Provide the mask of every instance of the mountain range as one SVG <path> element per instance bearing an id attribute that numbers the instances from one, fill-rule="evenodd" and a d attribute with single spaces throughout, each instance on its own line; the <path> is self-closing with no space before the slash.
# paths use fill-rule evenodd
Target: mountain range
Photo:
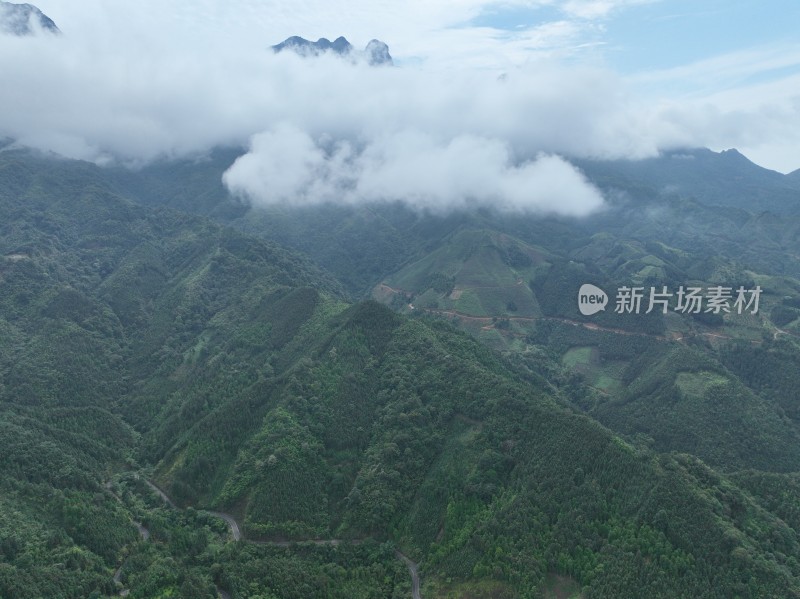
<path id="1" fill-rule="evenodd" d="M 369 42 L 363 51 L 359 52 L 342 35 L 332 42 L 325 38 L 320 38 L 315 43 L 298 36 L 293 36 L 276 45 L 272 46 L 273 51 L 277 53 L 288 50 L 303 56 L 317 56 L 329 52 L 340 56 L 353 58 L 363 56 L 371 66 L 386 65 L 393 66 L 393 61 L 386 43 L 374 39 Z"/>
<path id="2" fill-rule="evenodd" d="M 605 212 L 583 219 L 511 215 L 489 211 L 427 215 L 396 204 L 308 209 L 256 209 L 228 196 L 219 179 L 241 150 L 218 150 L 206 161 L 160 161 L 135 172 L 7 149 L 0 153 L 0 456 L 0 596 L 110 596 L 126 589 L 132 596 L 403 597 L 420 578 L 422 597 L 791 597 L 800 593 L 800 523 L 796 503 L 800 411 L 795 400 L 800 324 L 796 178 L 763 171 L 736 153 L 689 150 L 638 163 L 586 162 L 580 166 L 610 200 Z M 738 283 L 763 287 L 761 312 L 754 316 L 579 314 L 576 288 L 589 280 L 610 292 L 624 283 L 659 285 Z M 708 186 L 739 176 L 741 190 L 761 188 L 762 200 L 747 204 L 746 194 L 708 194 Z"/>

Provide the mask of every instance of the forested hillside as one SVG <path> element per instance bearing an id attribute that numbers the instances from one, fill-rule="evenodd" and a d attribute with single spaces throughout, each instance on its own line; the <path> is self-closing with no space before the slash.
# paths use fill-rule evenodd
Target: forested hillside
<path id="1" fill-rule="evenodd" d="M 668 338 L 670 323 L 629 325 L 607 321 L 601 331 L 573 325 L 543 290 L 570 286 L 565 250 L 571 224 L 540 225 L 541 237 L 473 228 L 491 215 L 422 218 L 391 206 L 372 216 L 396 232 L 413 268 L 400 272 L 398 257 L 374 259 L 343 285 L 307 258 L 268 241 L 183 212 L 137 203 L 136 178 L 80 163 L 8 151 L 0 153 L 0 456 L 0 597 L 103 597 L 126 590 L 136 597 L 384 598 L 409 597 L 413 580 L 399 554 L 419 565 L 423 597 L 800 597 L 800 531 L 793 490 L 799 457 L 792 385 L 791 373 L 796 347 L 767 328 L 766 336 L 720 346 Z M 484 269 L 518 295 L 475 294 L 506 310 L 488 321 L 499 339 L 514 339 L 499 352 L 445 321 L 433 306 L 400 314 L 375 301 L 351 301 L 346 294 L 371 283 L 369 271 L 414 285 L 444 302 L 458 285 L 472 285 Z M 490 320 L 518 313 L 538 321 L 525 333 Z M 682 269 L 692 265 L 678 250 L 660 250 Z M 359 232 L 367 213 L 354 211 L 343 221 Z M 236 521 L 244 538 L 236 541 L 221 514 Z M 774 294 L 769 306 L 784 306 L 784 322 L 794 308 Z M 616 281 L 621 275 L 598 262 L 597 271 Z M 428 275 L 454 267 L 453 280 Z M 719 324 L 698 323 L 699 334 Z"/>

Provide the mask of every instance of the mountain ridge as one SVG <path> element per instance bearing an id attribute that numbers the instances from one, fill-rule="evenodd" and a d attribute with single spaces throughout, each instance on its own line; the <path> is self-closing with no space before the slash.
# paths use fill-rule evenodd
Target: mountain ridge
<path id="1" fill-rule="evenodd" d="M 779 213 L 800 213 L 800 177 L 784 174 L 759 166 L 735 149 L 715 152 L 706 148 L 665 150 L 655 157 L 636 160 L 593 160 L 579 159 L 573 161 L 590 177 L 602 183 L 612 183 L 614 177 L 625 177 L 630 183 L 645 184 L 657 190 L 699 199 L 705 204 L 748 209 L 767 210 Z"/>
<path id="2" fill-rule="evenodd" d="M 630 361 L 619 376 L 632 383 L 631 394 L 653 397 L 666 414 L 679 402 L 697 402 L 713 413 L 739 403 L 758 405 L 794 382 L 763 375 L 784 372 L 790 339 L 763 345 L 763 357 L 777 366 L 750 370 L 736 349 L 724 357 L 726 366 L 698 359 L 699 343 L 673 359 L 643 337 L 593 337 L 566 322 L 519 338 L 523 351 L 498 353 L 445 322 L 420 315 L 403 316 L 373 301 L 347 303 L 324 273 L 288 250 L 200 217 L 162 208 L 171 185 L 137 186 L 93 164 L 0 152 L 0 398 L 0 506 L 1 551 L 0 595 L 17 597 L 114 595 L 116 578 L 134 595 L 212 599 L 222 587 L 235 596 L 343 599 L 408 596 L 408 572 L 395 556 L 398 549 L 419 564 L 423 597 L 525 597 L 551 594 L 554 578 L 598 597 L 790 597 L 800 593 L 800 532 L 780 517 L 792 508 L 767 492 L 750 493 L 721 471 L 641 431 L 619 434 L 592 414 L 626 414 L 613 408 L 618 399 L 591 387 L 562 364 L 562 348 L 573 362 L 611 369 Z M 338 214 L 357 238 L 379 220 L 405 234 L 414 254 L 434 254 L 433 268 L 449 268 L 466 257 L 531 276 L 546 275 L 547 310 L 559 309 L 560 293 L 593 262 L 601 274 L 634 261 L 637 268 L 691 268 L 691 257 L 671 248 L 632 242 L 617 233 L 588 235 L 569 220 L 516 220 L 521 234 L 483 231 L 489 223 L 504 224 L 490 213 L 434 220 L 372 207 L 371 218 L 325 212 L 319 224 Z M 235 545 L 225 524 L 202 511 L 218 509 L 236 516 L 246 537 L 266 540 L 343 539 L 337 546 Z M 760 393 L 728 397 L 727 367 Z M 146 486 L 150 478 L 189 510 L 169 510 Z M 741 454 L 771 441 L 766 436 L 738 438 Z M 770 489 L 794 488 L 793 476 L 772 472 Z M 151 208 L 126 197 L 131 189 L 151 190 Z M 626 428 L 642 416 L 628 396 Z M 478 267 L 459 275 L 461 283 L 480 283 Z M 182 186 L 187 172 L 167 170 L 172 186 Z M 145 543 L 132 522 L 144 523 L 152 536 Z M 606 360 L 593 363 L 591 345 Z M 758 488 L 756 475 L 741 483 Z M 430 281 L 445 293 L 447 281 Z M 538 273 L 546 261 L 558 268 Z M 448 243 L 457 256 L 442 255 Z"/>
<path id="3" fill-rule="evenodd" d="M 363 51 L 357 51 L 349 41 L 343 36 L 338 37 L 332 42 L 326 38 L 319 38 L 315 43 L 299 36 L 292 36 L 278 44 L 271 47 L 276 54 L 285 51 L 292 51 L 302 56 L 318 56 L 329 52 L 339 56 L 355 58 L 364 57 L 370 66 L 393 66 L 393 60 L 389 52 L 388 44 L 372 38 Z"/>

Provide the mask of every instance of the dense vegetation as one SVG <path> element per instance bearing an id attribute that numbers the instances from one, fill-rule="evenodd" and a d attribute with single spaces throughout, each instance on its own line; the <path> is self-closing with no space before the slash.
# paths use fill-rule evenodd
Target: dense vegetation
<path id="1" fill-rule="evenodd" d="M 394 205 L 367 210 L 327 208 L 316 213 L 253 213 L 208 181 L 225 153 L 212 157 L 208 175 L 189 164 L 160 165 L 135 174 L 6 150 L 0 160 L 0 597 L 102 597 L 127 589 L 132 597 L 254 597 L 267 599 L 408 597 L 412 580 L 397 550 L 420 564 L 423 597 L 538 597 L 566 589 L 583 597 L 800 597 L 800 518 L 797 498 L 798 444 L 793 293 L 800 289 L 786 261 L 760 271 L 720 247 L 701 265 L 687 236 L 628 237 L 625 223 L 597 234 L 588 222 L 507 218 L 489 213 L 426 218 Z M 609 289 L 634 278 L 637 282 L 734 281 L 763 284 L 770 320 L 710 321 L 661 315 L 638 319 L 608 313 L 590 321 L 575 313 L 574 287 L 588 278 Z M 317 258 L 328 243 L 327 273 L 299 253 L 202 218 L 155 205 L 159 201 L 195 210 L 264 235 L 306 236 L 292 244 Z M 412 295 L 394 303 L 406 316 L 374 301 L 351 302 L 346 294 L 364 294 L 379 282 Z M 238 521 L 246 540 L 234 542 L 224 521 L 205 510 L 225 511 Z M 453 321 L 505 351 L 498 352 L 448 323 L 455 313 L 474 318 Z M 631 197 L 647 193 L 612 173 Z M 693 203 L 702 228 L 711 208 Z M 164 503 L 151 485 L 163 488 L 177 507 Z"/>

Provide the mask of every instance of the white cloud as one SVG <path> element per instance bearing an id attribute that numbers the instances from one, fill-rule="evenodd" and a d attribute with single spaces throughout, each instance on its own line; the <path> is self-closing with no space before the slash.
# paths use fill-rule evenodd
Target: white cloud
<path id="1" fill-rule="evenodd" d="M 637 76 L 631 83 L 637 89 L 648 89 L 649 128 L 662 147 L 702 145 L 717 151 L 735 147 L 753 161 L 781 172 L 788 172 L 799 168 L 800 127 L 800 74 L 791 71 L 800 65 L 800 46 L 781 45 L 738 51 L 680 67 Z M 680 90 L 671 96 L 664 92 L 668 89 Z"/>
<path id="2" fill-rule="evenodd" d="M 668 146 L 748 147 L 776 160 L 799 138 L 796 86 L 772 87 L 773 94 L 754 98 L 754 89 L 676 99 L 644 95 L 641 90 L 696 75 L 698 80 L 722 66 L 730 79 L 741 76 L 735 61 L 723 58 L 688 71 L 663 72 L 627 82 L 606 69 L 582 66 L 571 59 L 590 22 L 638 0 L 570 1 L 555 4 L 567 17 L 511 33 L 463 25 L 489 5 L 481 0 L 451 2 L 415 0 L 403 5 L 385 0 L 358 2 L 215 0 L 122 3 L 118 0 L 42 0 L 39 5 L 65 33 L 58 38 L 0 38 L 0 137 L 9 135 L 31 146 L 90 160 L 105 161 L 113 157 L 131 163 L 204 152 L 216 145 L 249 145 L 250 151 L 225 175 L 228 186 L 257 202 L 353 202 L 402 198 L 419 207 L 441 209 L 476 204 L 519 210 L 583 214 L 601 205 L 601 197 L 566 160 L 570 156 L 612 158 L 649 156 Z M 307 61 L 290 54 L 272 55 L 268 47 L 291 34 L 334 37 L 343 34 L 360 47 L 374 36 L 388 42 L 403 68 L 374 69 L 326 57 Z M 787 61 L 774 53 L 752 59 L 753 68 L 783 68 Z"/>
<path id="3" fill-rule="evenodd" d="M 0 39 L 0 62 L 8 85 L 0 86 L 0 132 L 28 145 L 83 159 L 105 161 L 111 156 L 133 164 L 158 158 L 204 152 L 216 145 L 246 145 L 252 137 L 253 152 L 238 164 L 228 182 L 240 192 L 249 184 L 248 196 L 306 202 L 328 200 L 344 188 L 343 202 L 402 197 L 419 206 L 452 207 L 472 202 L 503 207 L 578 214 L 598 205 L 599 196 L 570 168 L 556 168 L 559 159 L 535 159 L 542 152 L 566 155 L 617 156 L 652 154 L 653 144 L 642 143 L 622 108 L 625 102 L 611 73 L 577 67 L 566 71 L 550 63 L 536 63 L 500 78 L 493 71 L 464 69 L 447 73 L 419 68 L 372 68 L 326 56 L 311 61 L 288 53 L 276 55 L 265 49 L 245 51 L 238 45 L 208 49 L 198 44 L 165 48 L 163 39 L 119 37 L 128 47 L 111 46 L 99 53 L 94 43 L 67 35 L 57 39 Z M 563 176 L 563 188 L 573 194 L 553 193 L 554 175 Z M 326 155 L 317 144 L 327 139 Z M 342 154 L 349 147 L 354 156 Z"/>
<path id="4" fill-rule="evenodd" d="M 359 146 L 349 142 L 335 142 L 325 139 L 315 141 L 305 132 L 293 126 L 282 124 L 269 131 L 254 136 L 249 153 L 239 158 L 224 176 L 225 183 L 233 192 L 244 196 L 258 204 L 295 204 L 304 205 L 328 202 L 350 203 L 401 200 L 417 208 L 438 211 L 476 206 L 490 206 L 501 210 L 556 213 L 575 216 L 585 215 L 603 206 L 603 198 L 573 166 L 558 156 L 540 155 L 534 160 L 515 163 L 507 146 L 499 140 L 463 135 L 447 141 L 438 140 L 429 134 L 408 130 L 379 137 Z"/>

